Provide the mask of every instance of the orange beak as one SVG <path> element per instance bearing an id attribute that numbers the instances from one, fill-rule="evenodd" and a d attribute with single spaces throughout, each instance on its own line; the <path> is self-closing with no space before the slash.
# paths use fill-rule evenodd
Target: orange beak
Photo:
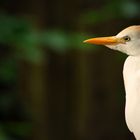
<path id="1" fill-rule="evenodd" d="M 113 36 L 109 37 L 105 37 L 93 38 L 85 40 L 84 43 L 94 44 L 99 45 L 115 45 L 120 43 L 124 43 L 124 41 L 120 38 L 114 37 L 116 36 Z"/>

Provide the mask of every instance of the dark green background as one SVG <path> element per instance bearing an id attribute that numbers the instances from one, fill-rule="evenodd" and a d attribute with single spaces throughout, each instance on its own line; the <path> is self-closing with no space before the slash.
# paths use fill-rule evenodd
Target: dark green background
<path id="1" fill-rule="evenodd" d="M 123 29 L 131 25 L 138 25 L 140 21 L 140 2 L 133 0 L 19 0 L 1 0 L 0 3 L 0 140 L 134 140 L 134 136 L 129 131 L 126 125 L 124 116 L 125 100 L 125 94 L 122 74 L 123 64 L 127 56 L 118 52 L 116 52 L 102 46 L 84 44 L 83 40 L 93 37 L 102 36 L 108 36 L 115 35 Z"/>

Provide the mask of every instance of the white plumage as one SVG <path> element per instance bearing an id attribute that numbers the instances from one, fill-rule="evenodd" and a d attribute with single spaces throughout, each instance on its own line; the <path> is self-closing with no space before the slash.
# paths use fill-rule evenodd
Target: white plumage
<path id="1" fill-rule="evenodd" d="M 133 132 L 137 140 L 140 140 L 140 56 L 129 56 L 126 60 L 124 66 L 123 75 L 124 77 L 124 81 L 126 93 L 126 99 L 125 114 L 126 122 L 128 127 L 131 132 Z"/>
<path id="2" fill-rule="evenodd" d="M 125 116 L 127 125 L 130 131 L 133 132 L 137 140 L 140 140 L 140 26 L 138 25 L 136 26 L 131 26 L 125 29 L 115 36 L 109 37 L 92 38 L 84 41 L 84 42 L 94 44 L 99 44 L 107 46 L 109 48 L 120 51 L 129 55 L 124 64 L 123 74 L 124 80 L 125 89 L 126 93 L 126 97 Z"/>

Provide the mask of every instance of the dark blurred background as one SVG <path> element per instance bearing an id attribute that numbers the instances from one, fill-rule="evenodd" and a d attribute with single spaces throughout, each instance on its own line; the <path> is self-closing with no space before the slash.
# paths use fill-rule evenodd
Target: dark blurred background
<path id="1" fill-rule="evenodd" d="M 45 0 L 1 0 L 0 3 L 0 140 L 134 140 L 133 136 L 129 131 L 126 125 L 124 116 L 125 96 L 122 74 L 123 64 L 127 56 L 118 52 L 113 51 L 101 46 L 83 44 L 83 40 L 90 38 L 89 37 L 114 35 L 127 26 L 139 24 L 140 20 L 140 2 L 133 0 L 68 0 Z"/>

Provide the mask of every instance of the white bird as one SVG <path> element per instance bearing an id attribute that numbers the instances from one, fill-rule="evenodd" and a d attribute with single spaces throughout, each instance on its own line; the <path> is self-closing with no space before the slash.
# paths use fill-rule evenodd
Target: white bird
<path id="1" fill-rule="evenodd" d="M 115 36 L 107 37 L 92 38 L 84 41 L 84 42 L 92 44 L 104 45 L 111 49 L 117 50 L 121 52 L 126 53 L 128 56 L 124 64 L 123 73 L 124 82 L 126 94 L 125 114 L 125 117 L 127 125 L 130 131 L 133 132 L 134 135 L 137 140 L 140 140 L 140 25 L 134 25 L 136 26 L 131 26 L 123 30 Z"/>

